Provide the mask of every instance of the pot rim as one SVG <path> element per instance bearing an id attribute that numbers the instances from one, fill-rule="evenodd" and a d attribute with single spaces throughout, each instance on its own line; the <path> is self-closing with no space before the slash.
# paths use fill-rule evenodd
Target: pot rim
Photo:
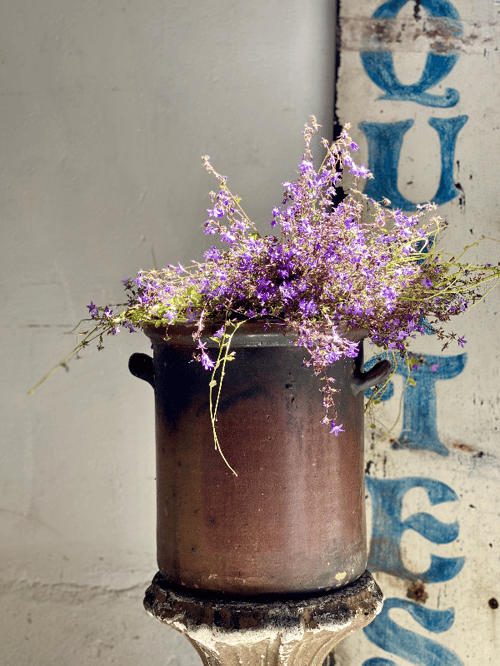
<path id="1" fill-rule="evenodd" d="M 287 347 L 294 343 L 297 337 L 295 333 L 287 332 L 287 323 L 280 320 L 263 318 L 258 320 L 246 320 L 235 332 L 231 342 L 231 348 L 246 347 Z M 156 344 L 168 344 L 183 347 L 197 347 L 197 341 L 192 337 L 197 328 L 197 324 L 189 323 L 170 324 L 157 326 L 153 323 L 141 324 L 142 331 Z M 223 320 L 217 321 L 206 321 L 201 339 L 209 347 L 219 347 L 218 341 L 212 339 L 214 335 L 224 324 Z M 339 332 L 346 338 L 355 342 L 358 342 L 369 336 L 369 330 L 361 328 L 350 328 L 342 327 Z"/>

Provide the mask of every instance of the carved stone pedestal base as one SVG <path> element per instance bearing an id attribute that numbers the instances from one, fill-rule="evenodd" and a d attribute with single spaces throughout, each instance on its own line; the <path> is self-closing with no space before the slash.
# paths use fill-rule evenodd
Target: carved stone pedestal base
<path id="1" fill-rule="evenodd" d="M 368 570 L 354 583 L 333 592 L 305 598 L 282 598 L 270 601 L 234 600 L 221 597 L 195 596 L 185 592 L 173 591 L 164 577 L 159 572 L 146 592 L 144 603 L 146 610 L 156 618 L 183 633 L 198 651 L 205 666 L 320 666 L 333 648 L 350 633 L 369 624 L 382 609 L 382 594 Z"/>

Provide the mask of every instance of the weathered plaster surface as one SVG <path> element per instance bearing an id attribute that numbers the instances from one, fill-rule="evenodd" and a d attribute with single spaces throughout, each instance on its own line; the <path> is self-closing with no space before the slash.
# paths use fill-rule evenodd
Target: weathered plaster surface
<path id="1" fill-rule="evenodd" d="M 500 292 L 497 287 L 481 304 L 447 327 L 466 337 L 467 345 L 444 350 L 431 335 L 416 340 L 413 349 L 425 362 L 415 376 L 417 384 L 402 394 L 404 377 L 399 370 L 391 386 L 392 396 L 380 405 L 376 430 L 367 433 L 367 494 L 372 540 L 369 563 L 386 597 L 385 609 L 371 626 L 351 637 L 336 650 L 336 660 L 343 666 L 405 666 L 412 664 L 451 666 L 498 664 L 499 580 L 500 551 L 499 528 L 500 477 L 499 444 L 500 430 L 499 333 Z M 350 121 L 354 138 L 360 145 L 360 161 L 376 165 L 379 192 L 392 186 L 393 198 L 406 210 L 428 200 L 438 201 L 438 213 L 450 222 L 440 244 L 452 253 L 484 237 L 499 239 L 500 186 L 494 167 L 500 146 L 498 108 L 500 102 L 498 85 L 500 29 L 498 4 L 485 1 L 472 4 L 461 0 L 378 1 L 342 2 L 340 15 L 341 39 L 336 108 L 341 123 Z M 486 241 L 469 252 L 470 261 L 498 262 L 498 243 Z M 396 419 L 399 411 L 402 418 L 384 442 L 377 436 Z M 433 379 L 428 369 L 435 363 L 439 366 Z M 402 141 L 399 152 L 394 149 L 396 134 Z M 389 136 L 385 149 L 381 141 Z"/>
<path id="2" fill-rule="evenodd" d="M 281 183 L 293 177 L 302 152 L 301 131 L 310 114 L 316 114 L 330 136 L 333 114 L 333 4 L 322 0 L 306 10 L 301 0 L 242 3 L 227 0 L 161 1 L 99 0 L 9 0 L 0 6 L 0 169 L 2 241 L 0 245 L 1 388 L 0 508 L 1 666 L 62 666 L 111 663 L 190 664 L 197 659 L 186 640 L 144 615 L 141 597 L 156 569 L 155 552 L 155 484 L 153 399 L 151 389 L 127 373 L 130 353 L 150 350 L 145 337 L 122 334 L 101 353 L 90 351 L 66 372 L 60 370 L 30 399 L 25 393 L 75 345 L 75 334 L 66 335 L 87 312 L 87 303 L 119 302 L 124 297 L 120 280 L 142 268 L 199 259 L 209 242 L 201 232 L 215 181 L 204 170 L 200 156 L 209 153 L 216 168 L 224 172 L 256 222 L 268 233 L 271 208 L 281 199 Z"/>
<path id="3" fill-rule="evenodd" d="M 194 666 L 200 662 L 195 649 L 181 636 L 165 627 L 162 632 L 141 607 L 146 582 L 128 590 L 109 589 L 64 583 L 52 584 L 18 582 L 1 585 L 0 623 L 2 627 L 1 647 L 2 651 L 1 663 L 10 666 L 52 666 L 56 664 L 71 666 L 92 666 L 96 664 L 132 664 L 143 663 L 174 666 Z"/>

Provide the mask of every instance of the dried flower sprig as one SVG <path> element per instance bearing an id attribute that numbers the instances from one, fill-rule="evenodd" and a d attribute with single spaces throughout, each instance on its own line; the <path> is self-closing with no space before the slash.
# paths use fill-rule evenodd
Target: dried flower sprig
<path id="1" fill-rule="evenodd" d="M 216 373 L 224 371 L 226 361 L 234 356 L 230 349 L 231 332 L 245 320 L 268 318 L 282 322 L 286 331 L 296 334 L 295 344 L 305 348 L 305 364 L 323 379 L 324 422 L 337 435 L 343 425 L 336 422 L 335 397 L 337 390 L 327 372 L 330 365 L 342 357 L 355 357 L 358 345 L 342 336 L 344 328 L 365 328 L 374 344 L 408 360 L 409 347 L 416 334 L 434 333 L 446 348 L 453 340 L 463 347 L 465 339 L 445 330 L 442 324 L 476 304 L 500 279 L 500 266 L 466 264 L 463 253 L 478 243 L 469 246 L 456 258 L 437 250 L 437 241 L 446 224 L 439 216 L 430 216 L 436 206 L 423 204 L 411 217 L 390 208 L 390 201 L 380 203 L 368 199 L 360 189 L 360 180 L 372 177 L 364 165 L 358 166 L 351 156 L 358 148 L 345 127 L 336 142 L 322 141 L 326 154 L 318 170 L 314 166 L 310 142 L 320 127 L 313 116 L 304 129 L 305 150 L 294 182 L 285 182 L 282 203 L 273 209 L 270 223 L 277 235 L 262 236 L 228 188 L 226 178 L 215 171 L 208 156 L 202 157 L 205 168 L 219 180 L 219 191 L 210 193 L 212 205 L 204 233 L 217 237 L 221 244 L 204 252 L 204 261 L 187 266 L 169 266 L 162 270 L 140 271 L 136 278 L 123 281 L 129 299 L 117 314 L 108 307 L 89 305 L 90 320 L 94 325 L 64 362 L 95 339 L 99 350 L 103 347 L 105 335 L 115 335 L 122 327 L 132 332 L 144 325 L 168 326 L 174 323 L 189 322 L 195 324 L 193 336 L 197 344 L 194 356 L 210 374 L 211 415 L 216 445 L 215 419 L 221 387 L 219 378 L 216 400 L 212 403 L 212 390 L 217 384 Z M 220 321 L 218 358 L 211 358 L 202 337 L 206 321 Z M 336 206 L 332 203 L 342 183 L 345 196 Z"/>

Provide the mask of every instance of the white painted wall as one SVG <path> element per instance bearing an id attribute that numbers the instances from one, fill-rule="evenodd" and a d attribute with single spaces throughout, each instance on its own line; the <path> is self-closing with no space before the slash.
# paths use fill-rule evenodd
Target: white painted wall
<path id="1" fill-rule="evenodd" d="M 75 345 L 75 335 L 65 335 L 86 313 L 86 304 L 121 300 L 120 280 L 152 265 L 152 250 L 159 265 L 199 258 L 206 241 L 201 231 L 214 182 L 204 170 L 199 156 L 207 153 L 241 196 L 248 212 L 267 230 L 272 207 L 280 200 L 282 181 L 292 178 L 302 150 L 301 128 L 313 112 L 323 124 L 329 138 L 333 121 L 333 2 L 318 0 L 305 7 L 302 0 L 237 2 L 229 0 L 144 0 L 138 3 L 127 0 L 8 0 L 0 6 L 1 142 L 0 156 L 2 220 L 0 314 L 2 319 L 0 493 L 0 664 L 7 666 L 83 666 L 97 664 L 195 664 L 200 660 L 185 639 L 144 615 L 142 595 L 155 571 L 154 431 L 152 391 L 126 371 L 130 353 L 149 349 L 144 337 L 122 334 L 103 353 L 91 352 L 54 376 L 30 399 L 26 391 Z"/>

